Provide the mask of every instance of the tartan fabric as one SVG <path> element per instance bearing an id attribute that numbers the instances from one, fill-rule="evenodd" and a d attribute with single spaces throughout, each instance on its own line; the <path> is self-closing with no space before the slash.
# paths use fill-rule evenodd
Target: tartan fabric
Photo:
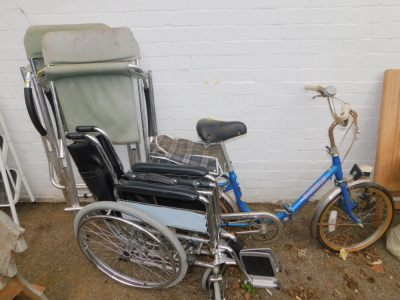
<path id="1" fill-rule="evenodd" d="M 173 138 L 166 135 L 158 135 L 150 145 L 150 160 L 155 163 L 174 163 L 178 164 L 199 166 L 207 168 L 212 175 L 220 175 L 224 173 L 225 167 L 225 161 L 220 145 L 212 145 L 207 147 L 202 143 L 197 143 L 189 140 Z"/>

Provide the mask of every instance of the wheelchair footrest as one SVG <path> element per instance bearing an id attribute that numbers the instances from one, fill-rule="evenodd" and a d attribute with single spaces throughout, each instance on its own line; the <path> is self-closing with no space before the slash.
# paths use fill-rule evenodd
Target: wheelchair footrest
<path id="1" fill-rule="evenodd" d="M 281 272 L 281 268 L 272 250 L 267 248 L 263 248 L 261 249 L 244 249 L 240 251 L 239 255 L 242 262 L 250 279 L 247 283 L 256 288 L 275 288 L 280 289 L 280 284 L 277 278 L 277 273 Z"/>

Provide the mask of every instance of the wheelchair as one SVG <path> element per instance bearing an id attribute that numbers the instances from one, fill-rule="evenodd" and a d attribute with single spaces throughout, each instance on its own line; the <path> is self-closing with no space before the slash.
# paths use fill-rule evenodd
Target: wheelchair
<path id="1" fill-rule="evenodd" d="M 263 217 L 271 217 L 269 213 L 220 214 L 219 193 L 215 178 L 203 167 L 147 163 L 135 163 L 129 171 L 125 172 L 111 141 L 105 131 L 93 126 L 77 126 L 77 133 L 67 133 L 67 138 L 75 141 L 67 147 L 82 177 L 97 201 L 82 208 L 75 217 L 74 228 L 80 248 L 85 255 L 99 270 L 120 283 L 139 288 L 169 288 L 179 283 L 185 275 L 189 266 L 198 266 L 206 268 L 202 281 L 202 287 L 210 291 L 211 299 L 224 299 L 223 274 L 227 266 L 237 266 L 243 277 L 245 282 L 255 288 L 281 288 L 276 276 L 281 268 L 272 250 L 267 248 L 261 249 L 244 249 L 239 239 L 220 227 L 222 219 L 232 221 L 243 218 L 256 220 Z M 206 261 L 200 257 L 211 257 Z"/>
<path id="2" fill-rule="evenodd" d="M 222 202 L 230 200 L 222 195 L 216 178 L 221 175 L 226 164 L 218 147 L 203 148 L 201 153 L 195 153 L 191 143 L 192 154 L 201 160 L 195 167 L 174 164 L 148 163 L 150 147 L 158 133 L 155 112 L 152 74 L 141 69 L 139 65 L 140 53 L 138 44 L 129 28 L 111 28 L 103 24 L 31 26 L 23 39 L 30 66 L 21 69 L 25 85 L 24 92 L 27 109 L 33 125 L 41 136 L 49 163 L 50 180 L 54 186 L 62 190 L 70 211 L 78 211 L 74 223 L 74 229 L 80 248 L 89 261 L 111 278 L 123 284 L 140 288 L 168 288 L 180 283 L 190 265 L 206 268 L 202 281 L 203 288 L 209 290 L 211 299 L 224 299 L 223 275 L 227 266 L 237 266 L 246 283 L 256 288 L 281 288 L 276 275 L 281 269 L 272 249 L 244 249 L 239 239 L 220 226 L 230 223 L 237 223 L 247 233 L 259 233 L 247 225 L 267 220 L 275 226 L 274 237 L 282 233 L 282 223 L 275 215 L 265 212 L 240 212 L 236 209 L 220 211 Z M 126 145 L 130 168 L 126 173 L 115 146 Z M 79 198 L 86 198 L 88 194 L 78 194 L 79 189 L 88 189 L 95 201 L 82 207 Z"/>

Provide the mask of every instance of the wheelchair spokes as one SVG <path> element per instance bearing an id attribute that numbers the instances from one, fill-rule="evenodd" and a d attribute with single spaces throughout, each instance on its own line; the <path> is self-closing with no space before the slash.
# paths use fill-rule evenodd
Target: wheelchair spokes
<path id="1" fill-rule="evenodd" d="M 83 215 L 76 227 L 78 242 L 82 250 L 89 260 L 93 263 L 102 271 L 112 278 L 127 285 L 145 288 L 159 288 L 172 286 L 182 279 L 187 269 L 186 256 L 181 245 L 173 236 L 166 227 L 146 221 L 138 221 L 144 217 L 132 209 L 126 207 L 123 213 L 132 216 L 136 221 L 126 219 L 101 213 L 100 210 L 92 210 Z"/>

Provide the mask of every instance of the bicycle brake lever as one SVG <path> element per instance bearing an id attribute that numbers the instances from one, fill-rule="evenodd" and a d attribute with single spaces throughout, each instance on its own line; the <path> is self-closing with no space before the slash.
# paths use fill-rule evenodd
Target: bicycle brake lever
<path id="1" fill-rule="evenodd" d="M 323 98 L 327 97 L 319 94 L 312 97 L 314 98 L 311 99 L 314 99 L 318 97 L 323 97 Z"/>

